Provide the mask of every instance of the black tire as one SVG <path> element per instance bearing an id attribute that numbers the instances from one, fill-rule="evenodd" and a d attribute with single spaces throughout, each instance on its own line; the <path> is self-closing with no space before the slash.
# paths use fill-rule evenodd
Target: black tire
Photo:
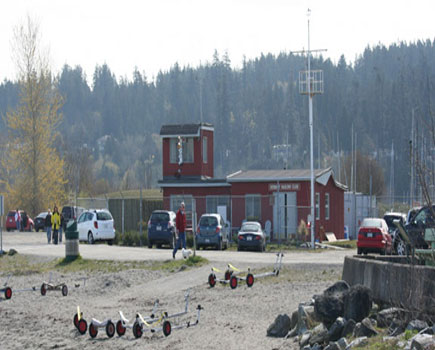
<path id="1" fill-rule="evenodd" d="M 62 288 L 62 294 L 63 296 L 67 296 L 68 294 L 68 289 L 67 285 L 63 285 Z"/>
<path id="2" fill-rule="evenodd" d="M 7 300 L 11 299 L 12 295 L 12 289 L 10 287 L 6 287 L 4 292 L 5 296 L 6 301 Z"/>
<path id="3" fill-rule="evenodd" d="M 152 249 L 153 246 L 152 241 L 149 241 L 148 244 L 148 248 L 151 249 Z"/>
<path id="4" fill-rule="evenodd" d="M 74 326 L 78 329 L 79 319 L 78 320 L 78 316 L 77 312 L 74 316 L 73 321 Z"/>
<path id="5" fill-rule="evenodd" d="M 167 320 L 163 322 L 163 332 L 166 337 L 170 335 L 171 333 L 171 323 Z"/>
<path id="6" fill-rule="evenodd" d="M 94 244 L 95 242 L 92 232 L 88 232 L 88 244 Z"/>
<path id="7" fill-rule="evenodd" d="M 116 331 L 119 337 L 121 337 L 125 334 L 126 330 L 126 327 L 124 327 L 121 320 L 118 320 L 117 324 L 116 325 Z"/>
<path id="8" fill-rule="evenodd" d="M 246 279 L 246 283 L 248 287 L 252 287 L 252 286 L 254 283 L 254 278 L 253 274 L 249 273 L 248 275 L 247 273 Z"/>
<path id="9" fill-rule="evenodd" d="M 226 271 L 225 272 L 224 279 L 227 280 L 229 280 L 230 279 L 232 275 L 232 271 L 228 270 Z"/>
<path id="10" fill-rule="evenodd" d="M 213 273 L 211 273 L 208 278 L 208 282 L 210 287 L 213 288 L 216 284 L 216 275 Z"/>
<path id="11" fill-rule="evenodd" d="M 42 296 L 45 296 L 47 291 L 45 284 L 43 283 L 41 286 L 40 291 Z"/>
<path id="12" fill-rule="evenodd" d="M 217 246 L 217 250 L 221 251 L 222 249 L 222 240 L 220 240 Z"/>
<path id="13" fill-rule="evenodd" d="M 78 322 L 78 327 L 77 327 L 80 334 L 83 335 L 86 333 L 87 329 L 87 323 L 82 317 Z"/>
<path id="14" fill-rule="evenodd" d="M 110 247 L 111 246 L 113 245 L 113 240 L 108 240 L 107 243 Z"/>
<path id="15" fill-rule="evenodd" d="M 95 338 L 97 336 L 98 332 L 98 328 L 96 327 L 91 323 L 89 327 L 89 335 L 93 338 Z"/>
<path id="16" fill-rule="evenodd" d="M 357 248 L 357 254 L 360 255 L 362 254 L 362 249 L 361 248 Z"/>
<path id="17" fill-rule="evenodd" d="M 35 231 L 38 232 L 39 232 L 39 228 L 36 228 Z"/>
<path id="18" fill-rule="evenodd" d="M 114 336 L 115 332 L 115 326 L 112 321 L 108 321 L 108 323 L 106 325 L 106 333 L 109 338 L 112 338 Z"/>
<path id="19" fill-rule="evenodd" d="M 236 289 L 238 284 L 238 280 L 237 280 L 236 276 L 232 276 L 230 279 L 230 284 L 229 282 L 231 289 Z"/>
<path id="20" fill-rule="evenodd" d="M 136 339 L 142 337 L 143 332 L 142 327 L 136 320 L 135 323 L 133 325 L 133 335 L 134 335 Z"/>

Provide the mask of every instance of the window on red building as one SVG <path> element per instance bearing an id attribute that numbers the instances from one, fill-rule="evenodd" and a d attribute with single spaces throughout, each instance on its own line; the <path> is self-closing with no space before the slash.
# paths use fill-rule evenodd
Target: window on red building
<path id="1" fill-rule="evenodd" d="M 321 194 L 317 193 L 315 195 L 315 214 L 316 220 L 320 220 L 320 195 Z"/>
<path id="2" fill-rule="evenodd" d="M 261 195 L 255 194 L 247 194 L 245 197 L 245 218 L 248 220 L 261 220 Z"/>
<path id="3" fill-rule="evenodd" d="M 330 216 L 330 197 L 329 193 L 326 193 L 325 196 L 325 220 L 329 220 Z"/>
<path id="4" fill-rule="evenodd" d="M 194 139 L 192 138 L 182 138 L 182 147 L 183 163 L 193 163 L 194 161 Z M 179 162 L 178 155 L 178 147 L 177 149 L 178 139 L 176 138 L 171 138 L 170 141 L 170 163 L 174 164 Z"/>

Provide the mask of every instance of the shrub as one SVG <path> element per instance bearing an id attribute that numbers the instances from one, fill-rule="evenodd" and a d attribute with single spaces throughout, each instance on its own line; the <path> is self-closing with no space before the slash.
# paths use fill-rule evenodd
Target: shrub
<path id="1" fill-rule="evenodd" d="M 115 245 L 128 246 L 146 246 L 148 242 L 147 231 L 144 230 L 141 238 L 139 231 L 128 231 L 124 233 L 124 237 L 120 232 L 116 231 L 114 243 Z"/>

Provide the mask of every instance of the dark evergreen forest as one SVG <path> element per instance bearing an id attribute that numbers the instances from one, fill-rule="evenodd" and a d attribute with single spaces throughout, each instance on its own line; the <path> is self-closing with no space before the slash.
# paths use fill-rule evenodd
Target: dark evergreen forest
<path id="1" fill-rule="evenodd" d="M 277 55 L 267 54 L 252 60 L 245 60 L 240 68 L 232 68 L 229 55 L 215 53 L 210 63 L 199 67 L 180 67 L 176 62 L 169 72 L 160 72 L 153 81 L 148 80 L 145 72 L 134 71 L 132 80 L 117 78 L 107 65 L 97 66 L 90 86 L 81 67 L 64 66 L 57 78 L 58 87 L 64 98 L 63 121 L 60 127 L 59 147 L 67 162 L 74 163 L 76 167 L 68 173 L 70 183 L 76 183 L 82 192 L 96 193 L 111 189 L 139 188 L 139 182 L 146 187 L 154 187 L 161 173 L 161 142 L 158 135 L 162 124 L 175 123 L 209 122 L 215 126 L 215 176 L 220 177 L 240 169 L 291 168 L 309 167 L 308 98 L 299 94 L 298 83 L 299 71 L 306 69 L 306 59 L 301 56 L 284 53 Z M 342 57 L 337 64 L 320 56 L 312 59 L 312 69 L 323 69 L 324 75 L 325 93 L 314 98 L 314 133 L 316 166 L 337 166 L 337 150 L 341 150 L 344 158 L 351 151 L 351 126 L 357 134 L 357 149 L 363 154 L 375 158 L 383 170 L 387 189 L 390 172 L 390 154 L 393 140 L 395 150 L 394 171 L 395 195 L 406 195 L 409 188 L 411 115 L 414 108 L 419 144 L 429 144 L 423 134 L 431 124 L 433 113 L 435 74 L 435 41 L 423 41 L 368 48 L 351 64 Z M 4 81 L 0 86 L 0 112 L 3 116 L 8 109 L 16 106 L 19 96 L 16 82 Z M 273 145 L 290 144 L 288 162 L 278 157 Z M 0 132 L 5 136 L 4 121 L 0 120 Z M 348 173 L 341 182 L 350 181 Z"/>

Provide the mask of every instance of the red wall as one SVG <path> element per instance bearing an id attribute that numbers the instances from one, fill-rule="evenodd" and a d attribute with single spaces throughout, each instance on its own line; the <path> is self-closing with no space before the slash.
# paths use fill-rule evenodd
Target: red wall
<path id="1" fill-rule="evenodd" d="M 214 173 L 213 162 L 214 164 L 213 147 L 214 138 L 213 131 L 200 129 L 200 137 L 194 138 L 194 163 L 184 163 L 181 167 L 181 176 L 206 176 L 213 177 Z M 163 160 L 163 177 L 174 176 L 177 172 L 179 167 L 178 163 L 170 163 L 170 138 L 163 138 L 162 142 L 163 146 L 162 152 Z M 207 148 L 208 157 L 206 165 L 203 163 L 202 150 L 202 142 L 203 136 L 206 136 L 208 145 Z"/>

